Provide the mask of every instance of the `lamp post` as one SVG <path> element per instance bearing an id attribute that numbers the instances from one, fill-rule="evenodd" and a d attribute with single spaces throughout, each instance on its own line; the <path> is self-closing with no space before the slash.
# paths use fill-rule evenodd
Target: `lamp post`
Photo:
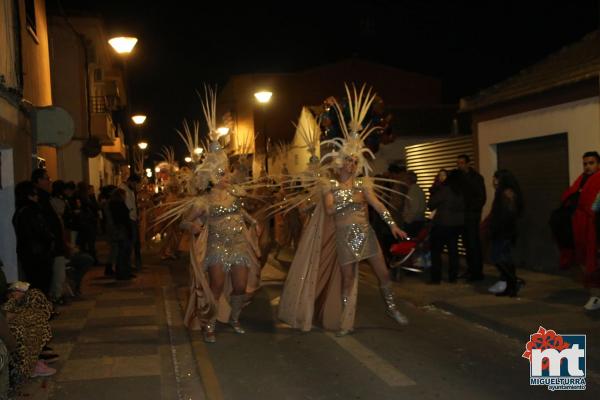
<path id="1" fill-rule="evenodd" d="M 272 97 L 273 93 L 269 91 L 259 91 L 254 93 L 254 97 L 261 106 L 262 110 L 262 133 L 264 137 L 265 164 L 265 171 L 268 175 L 269 169 L 269 160 L 268 156 L 270 139 L 267 138 L 266 129 L 266 106 L 270 101 Z"/>
<path id="2" fill-rule="evenodd" d="M 128 97 L 127 104 L 127 115 L 131 115 L 131 101 L 132 97 L 128 78 L 127 65 L 127 61 L 138 41 L 137 37 L 125 36 L 111 38 L 108 42 L 114 50 L 121 58 L 123 62 L 123 79 L 125 83 L 126 95 Z M 134 161 L 133 150 L 133 145 L 134 141 L 132 133 L 130 129 L 127 129 L 127 141 L 129 145 L 128 149 L 130 166 L 133 166 Z"/>

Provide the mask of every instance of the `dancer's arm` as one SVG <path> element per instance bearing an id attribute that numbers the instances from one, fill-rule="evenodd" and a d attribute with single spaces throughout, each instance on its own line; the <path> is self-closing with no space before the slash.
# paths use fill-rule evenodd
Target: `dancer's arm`
<path id="1" fill-rule="evenodd" d="M 401 238 L 406 240 L 407 236 L 407 233 L 400 229 L 393 219 L 390 213 L 385 206 L 377 197 L 371 187 L 365 185 L 363 192 L 367 201 L 376 211 L 386 223 L 390 229 L 393 236 L 397 239 Z"/>
<path id="2" fill-rule="evenodd" d="M 182 221 L 180 224 L 180 228 L 184 230 L 189 230 L 192 234 L 196 235 L 200 233 L 203 228 L 203 224 L 196 222 L 205 216 L 205 211 L 203 207 L 199 207 L 195 206 L 189 213 L 183 217 Z"/>
<path id="3" fill-rule="evenodd" d="M 327 191 L 324 195 L 325 209 L 327 214 L 330 215 L 334 215 L 336 211 L 335 208 L 335 200 L 332 192 L 331 191 Z"/>
<path id="4" fill-rule="evenodd" d="M 246 210 L 242 208 L 242 214 L 245 221 L 247 223 L 252 226 L 256 226 L 257 224 L 258 223 L 256 219 L 251 216 Z"/>

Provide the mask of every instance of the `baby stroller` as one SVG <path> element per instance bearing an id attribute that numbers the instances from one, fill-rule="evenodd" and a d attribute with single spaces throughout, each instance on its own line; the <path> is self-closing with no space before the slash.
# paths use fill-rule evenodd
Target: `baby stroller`
<path id="1" fill-rule="evenodd" d="M 429 236 L 431 228 L 431 223 L 427 222 L 420 230 L 416 237 L 410 238 L 398 243 L 393 244 L 390 249 L 391 257 L 390 264 L 391 268 L 400 269 L 417 273 L 421 273 L 431 266 L 429 246 Z"/>

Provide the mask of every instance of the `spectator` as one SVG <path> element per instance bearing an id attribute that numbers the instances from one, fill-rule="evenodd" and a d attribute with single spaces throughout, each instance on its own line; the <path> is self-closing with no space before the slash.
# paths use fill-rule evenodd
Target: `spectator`
<path id="1" fill-rule="evenodd" d="M 408 171 L 406 175 L 406 180 L 408 189 L 407 193 L 407 197 L 404 201 L 404 207 L 402 213 L 402 219 L 404 223 L 404 226 L 403 230 L 411 237 L 415 237 L 424 226 L 425 220 L 426 201 L 424 192 L 417 183 L 418 179 L 417 175 L 412 171 Z"/>
<path id="2" fill-rule="evenodd" d="M 80 182 L 77 186 L 78 191 L 77 194 L 80 206 L 79 219 L 79 230 L 77 238 L 77 245 L 81 251 L 85 252 L 92 256 L 97 265 L 96 243 L 98 220 L 98 210 L 96 201 L 91 199 L 89 195 L 89 189 L 88 184 L 84 182 Z"/>
<path id="3" fill-rule="evenodd" d="M 141 247 L 139 227 L 139 217 L 137 203 L 137 193 L 141 181 L 139 176 L 135 174 L 131 174 L 125 183 L 123 183 L 118 187 L 125 192 L 125 204 L 129 211 L 129 217 L 131 221 L 132 239 L 132 244 L 135 256 L 135 261 L 136 269 L 140 270 L 142 265 L 141 254 Z"/>
<path id="4" fill-rule="evenodd" d="M 495 293 L 499 296 L 516 296 L 520 288 L 519 280 L 516 274 L 516 269 L 512 257 L 512 246 L 515 242 L 517 235 L 517 221 L 523 211 L 523 199 L 519 184 L 514 176 L 510 171 L 502 169 L 495 172 L 493 182 L 495 190 L 495 195 L 490 213 L 483 223 L 491 241 L 491 259 L 501 274 L 501 280 L 490 288 L 490 292 Z"/>
<path id="5" fill-rule="evenodd" d="M 464 223 L 465 203 L 462 191 L 459 171 L 453 171 L 448 174 L 448 178 L 435 189 L 429 201 L 429 207 L 435 214 L 430 235 L 431 251 L 431 263 L 432 261 L 430 283 L 437 284 L 441 283 L 442 271 L 442 261 L 441 257 L 444 246 L 447 246 L 448 250 L 449 268 L 448 281 L 452 283 L 456 282 L 459 266 L 458 239 Z"/>
<path id="6" fill-rule="evenodd" d="M 99 199 L 100 197 L 100 205 L 103 217 L 104 229 L 106 235 L 110 246 L 110 251 L 109 258 L 105 265 L 105 276 L 110 276 L 114 275 L 114 269 L 116 265 L 118 253 L 118 242 L 115 229 L 110 210 L 110 200 L 112 193 L 118 188 L 113 185 L 102 187 Z"/>
<path id="7" fill-rule="evenodd" d="M 573 248 L 561 248 L 561 266 L 576 264 L 584 266 L 584 284 L 590 291 L 590 297 L 584 308 L 589 311 L 600 309 L 600 280 L 598 276 L 598 237 L 596 229 L 597 220 L 596 215 L 593 211 L 593 204 L 600 191 L 600 155 L 596 152 L 586 152 L 583 156 L 583 172 L 573 184 L 562 194 L 561 201 L 563 207 L 574 209 L 571 222 Z M 568 227 L 563 228 L 568 231 Z"/>
<path id="8" fill-rule="evenodd" d="M 45 293 L 49 292 L 52 276 L 54 246 L 55 238 L 52 233 L 46 219 L 38 202 L 38 193 L 32 182 L 24 181 L 15 186 L 16 210 L 12 222 L 15 230 L 17 241 L 17 252 L 18 260 L 26 278 L 33 288 L 39 289 Z"/>
<path id="9" fill-rule="evenodd" d="M 55 375 L 56 370 L 49 367 L 39 358 L 45 345 L 49 342 L 52 336 L 49 321 L 52 310 L 52 305 L 38 289 L 30 288 L 28 282 L 16 282 L 10 285 L 9 300 L 2 306 L 2 310 L 5 314 L 11 334 L 16 340 L 16 347 L 10 358 L 10 385 L 14 389 L 31 377 Z"/>
<path id="10" fill-rule="evenodd" d="M 457 167 L 460 172 L 460 185 L 463 195 L 465 205 L 464 216 L 465 217 L 464 224 L 463 239 L 466 251 L 467 271 L 463 276 L 469 281 L 478 281 L 484 279 L 483 270 L 482 245 L 480 235 L 480 229 L 482 209 L 486 201 L 486 192 L 483 177 L 470 166 L 470 157 L 467 155 L 460 155 L 457 159 Z"/>
<path id="11" fill-rule="evenodd" d="M 50 202 L 51 182 L 46 170 L 44 169 L 37 169 L 32 172 L 32 181 L 37 190 L 38 196 L 38 204 L 39 204 L 45 219 L 54 239 L 53 244 L 52 261 L 53 279 L 49 294 L 50 299 L 61 304 L 62 292 L 64 284 L 66 265 L 66 257 L 67 248 L 64 233 L 63 224 L 61 219 L 52 206 Z"/>
<path id="12" fill-rule="evenodd" d="M 70 182 L 65 183 L 64 194 L 64 198 L 68 207 L 69 213 L 64 215 L 64 223 L 65 227 L 69 232 L 69 243 L 74 244 L 76 240 L 77 231 L 79 231 L 79 205 L 77 201 L 76 192 L 76 186 L 74 182 L 70 181 Z"/>
<path id="13" fill-rule="evenodd" d="M 135 277 L 131 272 L 131 264 L 132 236 L 134 232 L 133 227 L 134 222 L 130 219 L 130 211 L 125 202 L 125 198 L 126 194 L 124 190 L 119 188 L 112 193 L 109 207 L 115 230 L 115 237 L 117 241 L 118 250 L 116 266 L 116 278 L 119 280 L 128 280 Z"/>

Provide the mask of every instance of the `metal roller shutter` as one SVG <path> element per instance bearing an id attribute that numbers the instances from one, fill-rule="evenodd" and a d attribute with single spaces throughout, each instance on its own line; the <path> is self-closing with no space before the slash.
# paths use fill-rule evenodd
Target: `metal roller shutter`
<path id="1" fill-rule="evenodd" d="M 429 189 L 433 183 L 436 176 L 440 169 L 455 170 L 457 157 L 462 154 L 467 154 L 474 161 L 475 156 L 474 151 L 473 141 L 471 136 L 463 136 L 455 138 L 442 140 L 434 142 L 410 146 L 406 146 L 406 163 L 407 169 L 415 172 L 418 177 L 418 184 L 425 191 L 428 200 L 429 196 Z"/>
<path id="2" fill-rule="evenodd" d="M 415 172 L 418 177 L 418 183 L 425 193 L 428 202 L 429 199 L 429 189 L 432 185 L 438 172 L 442 169 L 451 170 L 456 168 L 456 161 L 458 156 L 464 154 L 468 155 L 475 164 L 475 154 L 472 136 L 462 136 L 456 138 L 446 139 L 438 141 L 406 147 L 406 163 L 407 169 Z M 459 252 L 464 255 L 464 249 L 461 238 L 459 242 Z"/>
<path id="3" fill-rule="evenodd" d="M 561 133 L 537 138 L 498 144 L 497 149 L 498 169 L 509 169 L 514 174 L 520 185 L 524 200 L 524 213 L 518 225 L 519 234 L 514 253 L 515 261 L 518 266 L 543 271 L 556 271 L 558 264 L 558 251 L 552 237 L 548 222 L 551 213 L 559 204 L 561 194 L 569 185 L 567 133 Z"/>

